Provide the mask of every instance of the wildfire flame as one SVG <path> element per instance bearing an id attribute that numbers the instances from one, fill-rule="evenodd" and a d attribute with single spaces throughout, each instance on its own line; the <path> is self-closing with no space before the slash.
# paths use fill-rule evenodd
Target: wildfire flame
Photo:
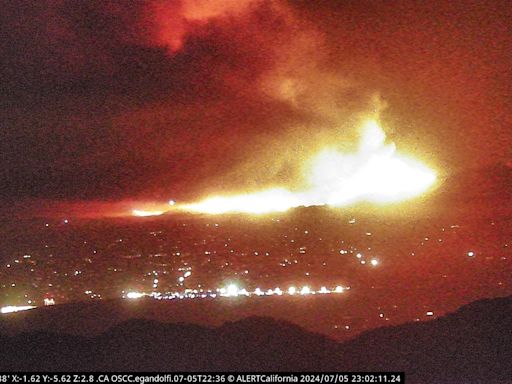
<path id="1" fill-rule="evenodd" d="M 226 197 L 220 196 L 212 197 L 197 203 L 184 205 L 183 208 L 189 211 L 212 214 L 217 214 L 237 212 L 241 212 L 258 214 L 274 212 L 282 212 L 294 207 L 297 207 L 303 204 L 300 198 L 288 190 L 279 188 L 248 194 Z"/>
<path id="2" fill-rule="evenodd" d="M 420 195 L 431 187 L 436 179 L 436 173 L 416 160 L 405 157 L 396 153 L 396 148 L 394 144 L 385 144 L 385 134 L 376 121 L 372 120 L 365 124 L 358 151 L 354 154 L 344 154 L 334 150 L 327 150 L 322 152 L 314 159 L 310 179 L 313 189 L 306 193 L 306 200 L 309 205 L 318 205 L 343 206 L 353 203 L 363 201 L 378 203 L 397 202 Z"/>
<path id="3" fill-rule="evenodd" d="M 385 144 L 386 135 L 375 119 L 365 123 L 357 152 L 346 154 L 334 149 L 326 149 L 313 158 L 306 176 L 310 188 L 301 192 L 296 192 L 283 188 L 275 188 L 253 193 L 225 196 L 214 196 L 195 203 L 178 205 L 177 209 L 192 212 L 212 214 L 235 213 L 244 213 L 259 214 L 285 211 L 291 208 L 302 206 L 320 206 L 324 205 L 339 207 L 359 202 L 386 203 L 403 201 L 420 195 L 428 190 L 436 182 L 436 173 L 419 161 L 397 154 L 395 144 Z M 133 210 L 136 216 L 149 216 L 149 212 Z M 160 211 L 156 214 L 165 213 Z"/>
<path id="4" fill-rule="evenodd" d="M 165 213 L 167 211 L 163 210 L 149 210 L 133 209 L 132 212 L 133 216 L 142 217 L 159 216 Z"/>

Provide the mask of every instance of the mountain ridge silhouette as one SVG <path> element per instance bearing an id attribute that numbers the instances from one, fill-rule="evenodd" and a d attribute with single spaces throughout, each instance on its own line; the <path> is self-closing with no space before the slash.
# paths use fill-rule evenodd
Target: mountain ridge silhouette
<path id="1" fill-rule="evenodd" d="M 298 371 L 405 371 L 407 383 L 512 383 L 512 296 L 478 300 L 442 317 L 426 322 L 417 322 L 374 329 L 341 343 L 319 334 L 308 331 L 290 322 L 264 317 L 250 317 L 213 327 L 181 323 L 168 324 L 146 319 L 132 319 L 116 325 L 98 335 L 88 337 L 45 331 L 33 331 L 10 336 L 0 335 L 0 371 L 195 371 Z"/>

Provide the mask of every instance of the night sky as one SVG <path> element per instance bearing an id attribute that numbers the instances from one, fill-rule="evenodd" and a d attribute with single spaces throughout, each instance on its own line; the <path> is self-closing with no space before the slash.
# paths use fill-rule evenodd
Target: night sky
<path id="1" fill-rule="evenodd" d="M 2 5 L 0 55 L 0 120 L 3 124 L 0 133 L 0 197 L 3 206 L 25 212 L 47 205 L 57 210 L 62 201 L 69 205 L 130 200 L 191 200 L 213 192 L 250 190 L 278 184 L 294 186 L 298 170 L 297 159 L 305 158 L 327 142 L 349 147 L 357 133 L 355 123 L 360 116 L 378 110 L 386 135 L 402 149 L 433 166 L 442 177 L 510 165 L 512 160 L 511 95 L 512 42 L 510 28 L 512 11 L 507 1 L 420 2 L 402 1 L 214 1 L 78 2 L 74 1 L 11 1 Z"/>

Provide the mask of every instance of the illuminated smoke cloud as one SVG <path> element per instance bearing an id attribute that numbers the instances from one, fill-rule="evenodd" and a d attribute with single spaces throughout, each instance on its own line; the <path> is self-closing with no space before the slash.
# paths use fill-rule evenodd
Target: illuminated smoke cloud
<path id="1" fill-rule="evenodd" d="M 176 52 L 183 48 L 188 34 L 193 33 L 195 27 L 220 18 L 238 17 L 249 10 L 258 1 L 254 0 L 217 0 L 213 1 L 201 0 L 186 0 L 176 1 L 154 0 L 149 2 L 146 10 L 149 14 L 149 16 L 156 25 L 156 30 L 153 37 L 155 44 L 160 45 L 167 46 L 171 52 Z"/>

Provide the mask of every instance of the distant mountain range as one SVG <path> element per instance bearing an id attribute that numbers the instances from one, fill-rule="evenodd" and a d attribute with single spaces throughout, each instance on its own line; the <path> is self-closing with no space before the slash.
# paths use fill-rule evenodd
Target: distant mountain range
<path id="1" fill-rule="evenodd" d="M 150 320 L 130 320 L 117 325 L 94 337 L 86 337 L 40 331 L 0 337 L 0 371 L 395 371 L 406 371 L 406 383 L 512 383 L 512 296 L 481 300 L 462 307 L 458 311 L 428 322 L 411 323 L 369 331 L 345 343 L 338 343 L 324 336 L 307 331 L 291 323 L 263 317 L 251 317 L 214 328 L 185 324 L 166 324 Z"/>

